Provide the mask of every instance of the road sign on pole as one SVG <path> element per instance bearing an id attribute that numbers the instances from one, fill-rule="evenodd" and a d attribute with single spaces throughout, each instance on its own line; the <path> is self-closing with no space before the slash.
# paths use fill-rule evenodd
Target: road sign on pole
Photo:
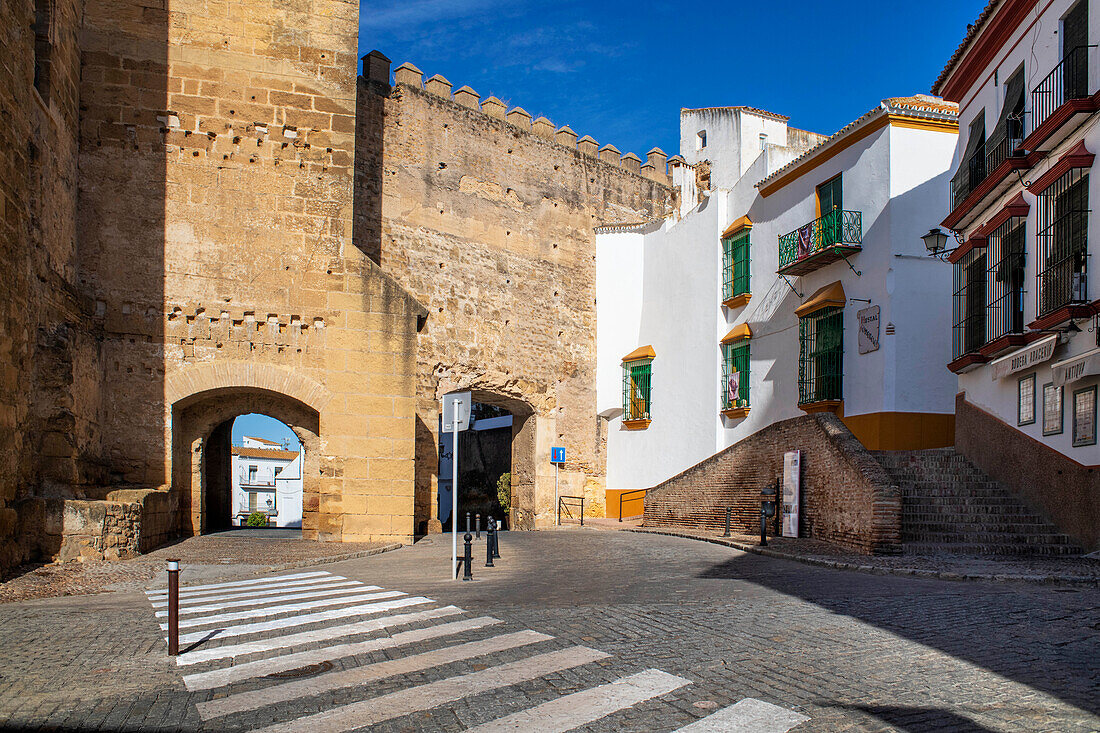
<path id="1" fill-rule="evenodd" d="M 559 506 L 560 502 L 559 491 L 559 476 L 560 466 L 565 460 L 565 447 L 551 447 L 551 461 L 555 466 L 555 506 L 554 508 L 556 520 L 556 525 L 560 526 L 560 513 Z"/>
<path id="2" fill-rule="evenodd" d="M 472 402 L 470 392 L 449 393 L 443 397 L 443 430 L 452 432 L 452 509 L 451 513 L 452 531 L 452 580 L 458 580 L 457 562 L 458 530 L 458 460 L 459 454 L 458 435 L 459 431 L 468 429 Z"/>

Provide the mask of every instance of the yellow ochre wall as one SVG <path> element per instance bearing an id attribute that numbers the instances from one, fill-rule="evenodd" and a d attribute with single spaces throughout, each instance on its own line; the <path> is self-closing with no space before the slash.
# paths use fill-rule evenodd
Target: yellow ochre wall
<path id="1" fill-rule="evenodd" d="M 946 413 L 881 412 L 841 417 L 844 423 L 868 450 L 912 450 L 947 447 L 955 445 L 955 414 Z"/>

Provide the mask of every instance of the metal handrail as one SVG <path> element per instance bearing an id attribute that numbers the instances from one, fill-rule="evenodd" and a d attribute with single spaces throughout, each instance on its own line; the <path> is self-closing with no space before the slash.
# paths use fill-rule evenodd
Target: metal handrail
<path id="1" fill-rule="evenodd" d="M 584 505 L 585 497 L 581 496 L 560 496 L 558 502 L 557 513 L 558 525 L 561 525 L 561 513 L 563 506 L 569 518 L 574 519 L 573 515 L 565 501 L 567 499 L 580 501 L 580 517 L 579 515 L 580 526 L 584 527 Z"/>
<path id="2" fill-rule="evenodd" d="M 1038 128 L 1060 107 L 1069 100 L 1080 99 L 1089 96 L 1088 87 L 1088 49 L 1097 48 L 1096 44 L 1073 48 L 1032 91 L 1032 99 L 1031 132 Z"/>
<path id="3" fill-rule="evenodd" d="M 619 507 L 618 520 L 621 524 L 622 520 L 622 510 L 624 498 L 627 494 L 633 494 L 640 493 L 644 496 L 649 489 L 638 489 L 622 492 L 619 496 Z"/>
<path id="4" fill-rule="evenodd" d="M 781 269 L 800 260 L 833 246 L 839 245 L 859 247 L 862 243 L 862 212 L 835 209 L 799 228 L 779 237 L 779 263 Z"/>

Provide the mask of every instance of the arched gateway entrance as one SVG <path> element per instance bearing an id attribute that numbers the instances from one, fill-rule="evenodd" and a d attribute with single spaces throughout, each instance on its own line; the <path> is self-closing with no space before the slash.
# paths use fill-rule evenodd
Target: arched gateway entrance
<path id="1" fill-rule="evenodd" d="M 281 421 L 293 431 L 300 442 L 302 454 L 303 537 L 316 536 L 315 520 L 320 480 L 320 412 L 328 396 L 318 384 L 278 370 L 268 374 L 234 375 L 214 371 L 189 380 L 183 389 L 191 393 L 178 395 L 171 408 L 172 458 L 172 489 L 178 496 L 181 534 L 194 535 L 226 528 L 229 522 L 231 495 L 231 434 L 233 422 L 237 417 L 251 413 L 260 413 Z M 248 377 L 248 381 L 287 387 L 286 392 L 252 384 L 239 384 Z"/>

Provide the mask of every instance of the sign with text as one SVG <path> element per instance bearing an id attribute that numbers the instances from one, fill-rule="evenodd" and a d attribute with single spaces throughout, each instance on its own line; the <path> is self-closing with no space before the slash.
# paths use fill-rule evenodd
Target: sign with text
<path id="1" fill-rule="evenodd" d="M 442 428 L 443 432 L 463 431 L 468 429 L 470 419 L 472 400 L 470 392 L 457 392 L 444 395 L 442 399 Z"/>
<path id="2" fill-rule="evenodd" d="M 784 453 L 784 464 L 782 482 L 782 536 L 798 538 L 799 534 L 799 519 L 801 467 L 800 462 L 801 452 L 797 450 Z"/>
<path id="3" fill-rule="evenodd" d="M 997 359 L 990 364 L 992 380 L 1001 379 L 1014 373 L 1028 369 L 1036 365 L 1050 360 L 1058 343 L 1059 334 L 1053 334 L 1030 345 L 1004 357 Z"/>
<path id="4" fill-rule="evenodd" d="M 551 463 L 565 463 L 565 447 L 551 447 Z"/>
<path id="5" fill-rule="evenodd" d="M 870 353 L 879 349 L 880 337 L 880 306 L 875 305 L 858 311 L 857 314 L 859 326 L 858 337 L 858 348 L 860 354 Z"/>

